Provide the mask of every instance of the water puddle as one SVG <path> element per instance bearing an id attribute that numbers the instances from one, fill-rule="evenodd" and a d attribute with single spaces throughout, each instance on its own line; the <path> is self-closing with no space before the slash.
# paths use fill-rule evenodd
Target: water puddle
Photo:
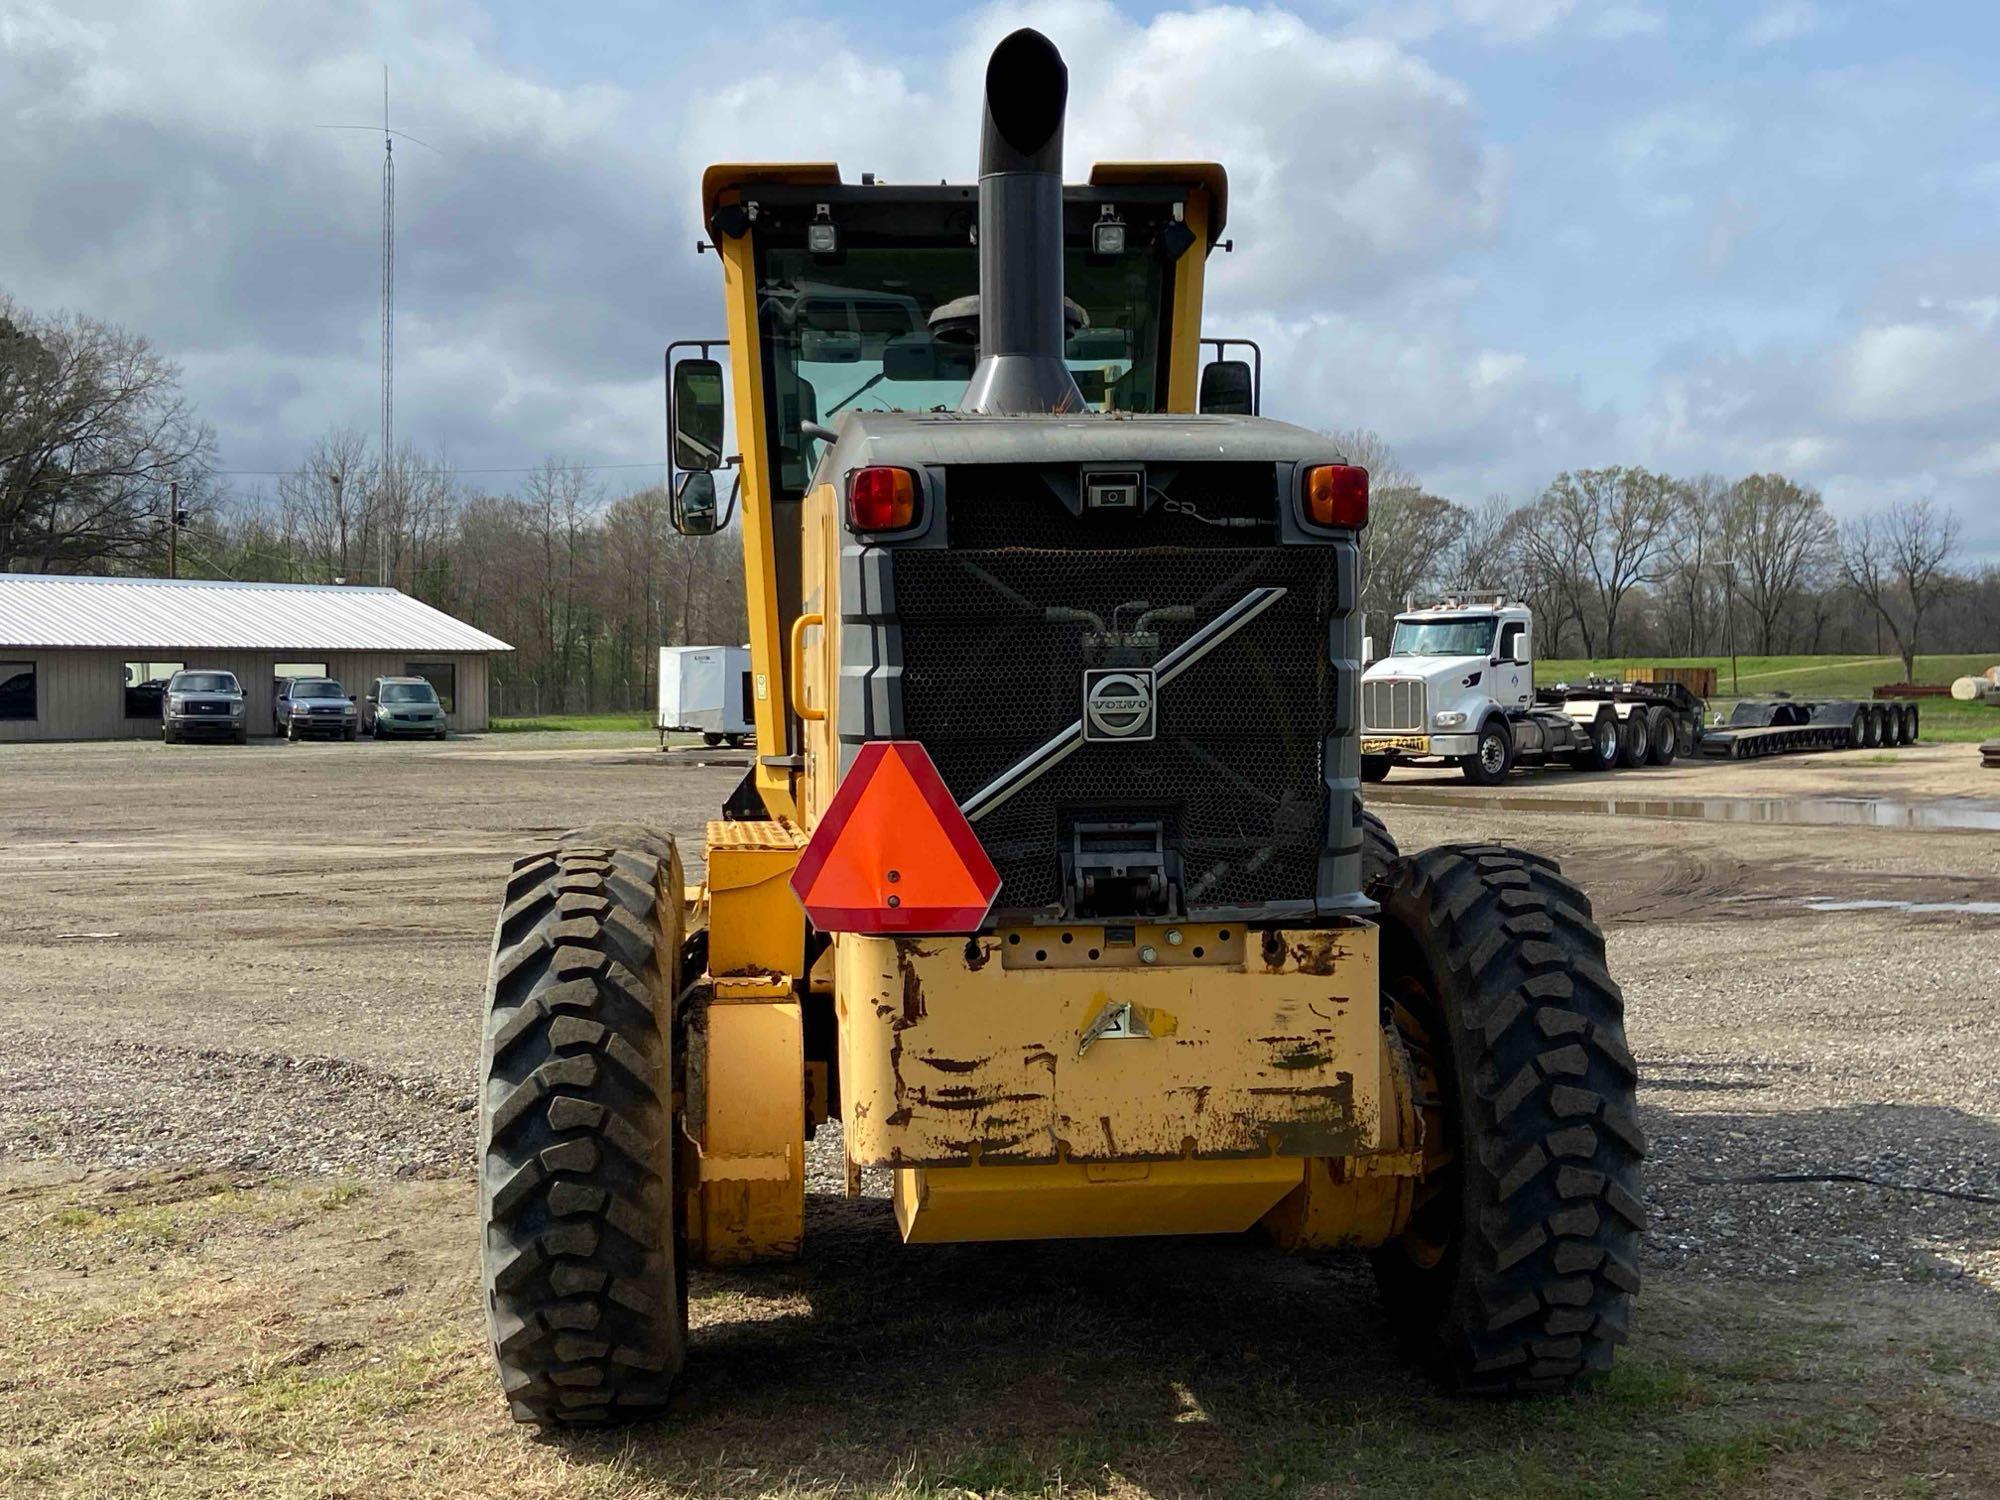
<path id="1" fill-rule="evenodd" d="M 1920 802 L 1848 797 L 1798 798 L 1669 798 L 1609 795 L 1600 797 L 1490 794 L 1412 787 L 1396 790 L 1369 789 L 1365 799 L 1373 805 L 1458 807 L 1546 814 L 1589 814 L 1619 817 L 1754 824 L 1855 826 L 1897 829 L 2000 831 L 2000 805 L 1954 799 Z"/>
<path id="2" fill-rule="evenodd" d="M 2000 916 L 2000 901 L 1928 902 L 1887 899 L 1808 898 L 1796 898 L 1794 903 L 1814 912 L 1892 911 L 1902 913 L 1955 913 Z"/>

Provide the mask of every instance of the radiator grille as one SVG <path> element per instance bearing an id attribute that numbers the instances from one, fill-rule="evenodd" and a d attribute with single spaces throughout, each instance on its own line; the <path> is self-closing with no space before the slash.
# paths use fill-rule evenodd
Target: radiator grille
<path id="1" fill-rule="evenodd" d="M 1051 607 L 1134 622 L 1134 600 L 1156 608 L 1192 605 L 1193 619 L 1158 623 L 1162 655 L 1255 588 L 1274 585 L 1287 591 L 1278 603 L 1158 692 L 1157 738 L 1145 743 L 1088 744 L 979 821 L 976 830 L 1002 876 L 1001 909 L 1049 910 L 1061 900 L 1060 852 L 1078 819 L 1158 818 L 1182 859 L 1185 902 L 1191 911 L 1313 899 L 1327 824 L 1322 755 L 1335 718 L 1338 684 L 1327 658 L 1328 624 L 1337 608 L 1333 546 L 1248 546 L 1236 545 L 903 549 L 894 554 L 894 593 L 901 632 L 903 732 L 924 743 L 954 795 L 962 801 L 1081 716 L 1090 627 L 1046 619 Z M 965 491 L 954 473 L 951 488 L 952 537 L 1000 535 L 999 522 L 963 511 Z M 1083 521 L 1043 514 L 1038 536 L 1056 540 Z M 1109 533 L 1124 541 L 1143 534 L 1122 522 Z M 1238 540 L 1251 528 L 1217 533 Z"/>
<path id="2" fill-rule="evenodd" d="M 1372 731 L 1421 731 L 1427 727 L 1427 686 L 1422 680 L 1395 678 L 1364 680 L 1362 687 L 1363 728 Z"/>

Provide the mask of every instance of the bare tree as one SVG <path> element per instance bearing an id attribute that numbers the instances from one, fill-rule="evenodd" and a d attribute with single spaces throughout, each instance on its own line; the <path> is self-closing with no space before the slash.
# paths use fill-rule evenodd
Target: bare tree
<path id="1" fill-rule="evenodd" d="M 317 438 L 299 467 L 278 480 L 278 494 L 282 528 L 296 542 L 304 581 L 322 582 L 335 581 L 359 582 L 368 556 L 368 519 L 375 502 L 377 467 L 365 438 L 351 429 L 335 429 Z"/>
<path id="2" fill-rule="evenodd" d="M 1729 488 L 1723 518 L 1725 546 L 1734 563 L 1737 593 L 1758 628 L 1758 652 L 1768 655 L 1780 648 L 1779 627 L 1796 608 L 1805 593 L 1829 571 L 1837 551 L 1835 530 L 1818 493 L 1777 474 L 1748 476 Z"/>
<path id="3" fill-rule="evenodd" d="M 1901 656 L 1905 681 L 1915 681 L 1915 660 L 1920 653 L 1926 616 L 1960 581 L 1945 565 L 1957 545 L 1960 525 L 1954 512 L 1938 510 L 1928 498 L 1900 501 L 1883 511 L 1860 516 L 1840 529 L 1840 568 L 1847 582 L 1890 633 Z"/>
<path id="4" fill-rule="evenodd" d="M 1588 654 L 1597 655 L 1594 626 L 1601 624 L 1603 655 L 1616 656 L 1621 615 L 1631 591 L 1652 578 L 1684 489 L 1678 481 L 1637 468 L 1610 468 L 1560 473 L 1535 506 L 1535 521 L 1522 535 L 1562 584 Z"/>
<path id="5" fill-rule="evenodd" d="M 1469 588 L 1491 586 L 1520 593 L 1520 569 L 1511 523 L 1516 507 L 1508 497 L 1494 494 L 1470 508 L 1461 507 L 1462 523 L 1444 566 L 1445 582 Z"/>
<path id="6" fill-rule="evenodd" d="M 179 482 L 183 508 L 206 503 L 214 436 L 194 416 L 179 388 L 179 369 L 137 334 L 85 316 L 37 318 L 0 296 L 0 570 L 63 571 L 108 562 L 130 562 L 156 555 L 172 485 Z"/>
<path id="7" fill-rule="evenodd" d="M 1729 482 L 1712 472 L 1688 481 L 1662 550 L 1663 568 L 1659 580 L 1673 647 L 1690 656 L 1706 654 L 1711 643 L 1714 620 L 1721 610 L 1723 593 L 1717 564 L 1724 551 L 1722 535 Z"/>

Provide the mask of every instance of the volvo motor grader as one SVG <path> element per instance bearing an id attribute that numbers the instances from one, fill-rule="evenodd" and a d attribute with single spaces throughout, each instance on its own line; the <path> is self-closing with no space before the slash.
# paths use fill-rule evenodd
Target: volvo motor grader
<path id="1" fill-rule="evenodd" d="M 615 1421 L 660 1409 L 685 1361 L 688 1269 L 795 1258 L 805 1229 L 806 1142 L 836 1119 L 851 1193 L 867 1168 L 890 1170 L 896 1227 L 907 1242 L 1265 1231 L 1284 1250 L 1367 1249 L 1395 1323 L 1452 1389 L 1541 1392 L 1608 1365 L 1637 1288 L 1641 1140 L 1617 991 L 1587 899 L 1547 858 L 1492 844 L 1449 845 L 1402 857 L 1359 800 L 1359 546 L 1368 478 L 1320 433 L 1258 417 L 1252 368 L 1201 354 L 1203 268 L 1224 227 L 1226 176 L 1212 163 L 1099 164 L 1081 186 L 1061 180 L 1067 71 L 1045 37 L 1020 30 L 991 55 L 976 186 L 847 184 L 831 164 L 715 165 L 704 175 L 704 218 L 722 270 L 727 336 L 667 351 L 676 523 L 693 534 L 724 530 L 714 475 L 734 469 L 748 589 L 756 750 L 752 771 L 705 833 L 701 881 L 688 887 L 673 840 L 638 826 L 584 828 L 515 863 L 493 943 L 481 1097 L 482 1261 L 494 1348 L 513 1413 L 541 1424 Z M 725 392 L 741 455 L 726 454 Z"/>

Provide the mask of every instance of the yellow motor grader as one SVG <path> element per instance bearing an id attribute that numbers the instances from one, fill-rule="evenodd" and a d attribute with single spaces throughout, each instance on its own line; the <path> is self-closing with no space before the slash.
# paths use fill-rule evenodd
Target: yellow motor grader
<path id="1" fill-rule="evenodd" d="M 1080 186 L 1061 177 L 1067 70 L 1050 42 L 1024 29 L 990 57 L 976 185 L 847 184 L 832 164 L 716 165 L 703 178 L 703 216 L 722 271 L 727 336 L 667 350 L 675 524 L 695 535 L 728 528 L 715 477 L 733 469 L 748 587 L 755 764 L 704 836 L 702 881 L 689 887 L 673 840 L 638 826 L 582 829 L 515 863 L 494 940 L 483 1061 L 480 1143 L 484 1282 L 500 1376 L 516 1417 L 541 1424 L 610 1422 L 659 1410 L 685 1362 L 688 1269 L 797 1257 L 805 1229 L 806 1142 L 836 1119 L 852 1192 L 864 1168 L 890 1169 L 896 1227 L 908 1242 L 1264 1231 L 1284 1250 L 1367 1249 L 1389 1308 L 1418 1355 L 1454 1390 L 1542 1392 L 1609 1365 L 1638 1285 L 1641 1142 L 1621 1003 L 1587 899 L 1547 858 L 1492 844 L 1449 845 L 1402 857 L 1359 799 L 1359 531 L 1367 522 L 1368 476 L 1322 434 L 1256 416 L 1261 371 L 1200 336 L 1204 267 L 1225 226 L 1226 174 L 1213 163 L 1098 164 Z"/>

